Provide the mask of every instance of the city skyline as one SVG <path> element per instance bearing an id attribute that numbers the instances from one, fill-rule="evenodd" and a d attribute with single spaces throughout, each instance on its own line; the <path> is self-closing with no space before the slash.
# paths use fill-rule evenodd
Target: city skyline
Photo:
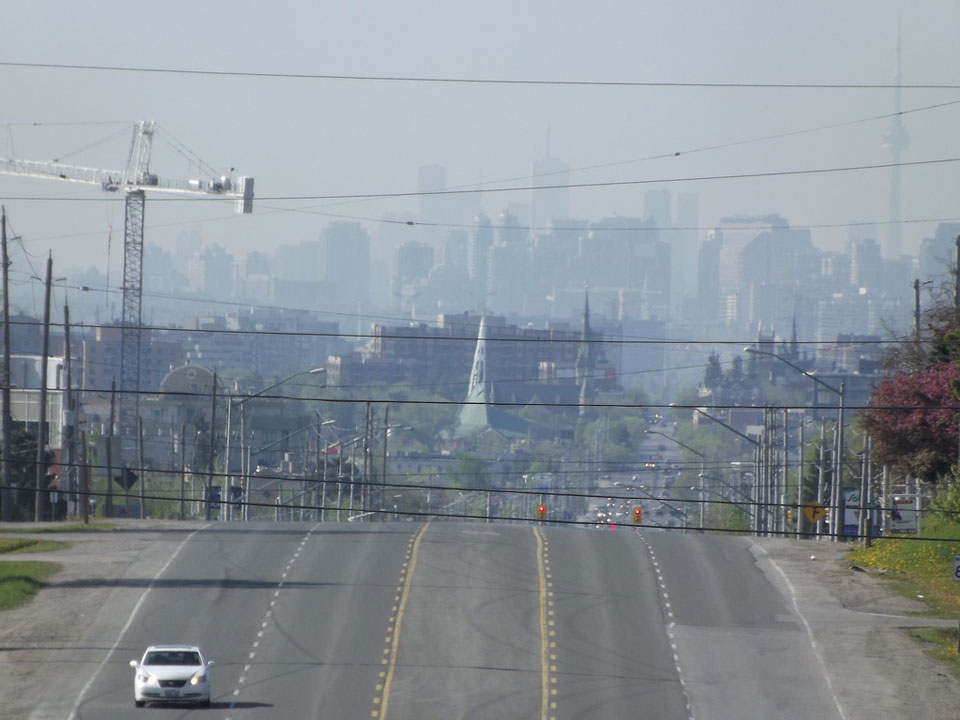
<path id="1" fill-rule="evenodd" d="M 493 219 L 512 204 L 530 204 L 531 166 L 553 157 L 568 168 L 540 179 L 568 176 L 571 218 L 639 217 L 644 192 L 653 187 L 700 196 L 700 238 L 724 216 L 782 214 L 796 227 L 812 227 L 816 247 L 841 248 L 850 223 L 873 222 L 887 242 L 891 169 L 805 173 L 890 164 L 891 154 L 883 144 L 897 106 L 896 77 L 903 76 L 899 100 L 910 143 L 900 154 L 905 166 L 901 172 L 902 251 L 913 254 L 939 221 L 953 219 L 954 173 L 950 159 L 960 155 L 954 134 L 957 73 L 945 63 L 960 10 L 940 3 L 860 2 L 773 8 L 762 2 L 739 3 L 735 8 L 684 2 L 643 8 L 611 2 L 585 9 L 536 2 L 517 7 L 493 2 L 453 10 L 421 0 L 401 10 L 361 3 L 334 11 L 279 4 L 275 18 L 262 25 L 243 13 L 205 12 L 185 3 L 169 3 L 163 13 L 96 2 L 62 10 L 39 37 L 32 3 L 10 2 L 6 17 L 14 32 L 0 61 L 8 89 L 2 154 L 105 167 L 123 166 L 129 138 L 127 124 L 139 118 L 155 119 L 161 132 L 152 168 L 166 178 L 193 178 L 201 157 L 216 171 L 254 176 L 258 184 L 253 216 L 233 217 L 231 207 L 158 196 L 146 211 L 146 239 L 170 250 L 183 231 L 240 254 L 285 242 L 309 242 L 330 219 L 358 220 L 374 238 L 389 235 L 391 244 L 416 233 L 408 227 L 384 228 L 383 217 L 416 215 L 423 204 L 417 172 L 432 165 L 446 168 L 445 188 L 482 189 L 483 209 Z M 36 256 L 52 250 L 63 268 L 87 261 L 103 268 L 112 226 L 111 275 L 117 270 L 123 204 L 94 188 L 0 176 L 0 193 L 27 249 Z M 335 195 L 414 193 L 406 197 L 331 199 Z M 97 141 L 116 135 L 109 151 Z"/>

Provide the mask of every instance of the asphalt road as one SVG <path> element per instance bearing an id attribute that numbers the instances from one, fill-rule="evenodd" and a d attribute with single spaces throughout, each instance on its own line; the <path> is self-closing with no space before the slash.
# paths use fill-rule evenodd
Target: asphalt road
<path id="1" fill-rule="evenodd" d="M 76 720 L 142 717 L 298 718 L 387 718 L 391 720 L 541 718 L 655 718 L 659 720 L 839 717 L 830 687 L 800 618 L 757 566 L 746 539 L 693 534 L 470 523 L 416 523 L 212 525 L 187 537 L 161 572 L 144 566 L 143 595 L 129 616 L 115 618 L 116 636 L 104 662 L 64 688 L 88 683 L 72 700 Z M 209 709 L 187 707 L 133 709 L 131 660 L 148 644 L 162 642 L 196 642 L 219 664 L 213 671 L 213 701 Z"/>

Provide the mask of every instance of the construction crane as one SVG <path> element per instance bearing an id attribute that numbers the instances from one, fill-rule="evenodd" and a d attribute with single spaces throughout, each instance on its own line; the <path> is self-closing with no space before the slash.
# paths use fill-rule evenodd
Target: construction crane
<path id="1" fill-rule="evenodd" d="M 226 176 L 210 180 L 165 180 L 150 172 L 149 167 L 155 128 L 154 121 L 139 121 L 135 123 L 127 166 L 123 171 L 72 166 L 54 162 L 0 158 L 0 173 L 46 179 L 55 179 L 100 185 L 107 192 L 125 192 L 124 246 L 119 421 L 123 459 L 125 466 L 135 457 L 139 411 L 143 236 L 146 191 L 224 196 L 236 198 L 236 213 L 252 213 L 254 180 L 250 177 L 240 177 L 235 180 Z"/>

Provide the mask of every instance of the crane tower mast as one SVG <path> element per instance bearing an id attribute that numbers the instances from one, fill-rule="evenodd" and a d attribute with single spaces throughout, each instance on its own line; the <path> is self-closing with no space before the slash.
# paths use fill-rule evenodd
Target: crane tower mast
<path id="1" fill-rule="evenodd" d="M 227 196 L 237 198 L 236 212 L 246 214 L 251 213 L 253 204 L 253 178 L 241 177 L 237 179 L 222 177 L 205 182 L 198 180 L 168 180 L 159 178 L 149 170 L 155 126 L 154 121 L 138 121 L 135 125 L 127 165 L 124 170 L 109 170 L 66 165 L 52 162 L 0 158 L 0 173 L 30 177 L 98 184 L 106 191 L 124 191 L 125 195 L 120 386 L 119 425 L 124 466 L 131 463 L 136 454 L 140 383 L 142 322 L 142 264 L 146 191 Z"/>

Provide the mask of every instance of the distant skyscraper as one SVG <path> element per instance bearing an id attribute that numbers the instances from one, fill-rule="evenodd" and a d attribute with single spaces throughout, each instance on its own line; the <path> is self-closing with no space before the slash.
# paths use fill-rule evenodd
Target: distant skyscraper
<path id="1" fill-rule="evenodd" d="M 531 190 L 529 215 L 530 225 L 533 229 L 549 227 L 555 220 L 562 220 L 569 217 L 569 191 L 566 186 L 569 182 L 569 165 L 555 158 L 545 157 L 531 163 L 530 187 L 553 186 L 563 186 L 542 190 Z"/>
<path id="2" fill-rule="evenodd" d="M 901 252 L 901 189 L 900 152 L 908 147 L 909 137 L 903 126 L 901 116 L 901 86 L 902 82 L 901 67 L 901 55 L 900 40 L 898 35 L 897 54 L 897 70 L 895 78 L 895 114 L 890 127 L 884 137 L 883 147 L 891 152 L 891 178 L 889 208 L 889 225 L 886 242 L 883 248 L 883 254 L 886 259 L 893 260 L 899 259 Z"/>
<path id="3" fill-rule="evenodd" d="M 684 295 L 693 295 L 696 291 L 696 273 L 698 254 L 697 242 L 699 221 L 699 196 L 695 193 L 680 193 L 677 197 L 677 208 L 676 227 L 672 234 L 673 238 L 671 258 L 671 267 L 672 273 L 671 286 L 675 304 Z"/>
<path id="4" fill-rule="evenodd" d="M 402 282 L 425 280 L 433 267 L 434 261 L 434 252 L 432 247 L 424 243 L 416 242 L 406 242 L 397 249 L 397 279 Z"/>
<path id="5" fill-rule="evenodd" d="M 370 241 L 366 230 L 360 223 L 340 221 L 328 224 L 322 231 L 320 238 L 323 245 L 325 275 L 324 279 L 331 289 L 332 299 L 338 308 L 355 311 L 359 308 L 366 308 L 369 303 L 370 275 Z"/>
<path id="6" fill-rule="evenodd" d="M 653 189 L 647 191 L 644 195 L 644 214 L 645 218 L 652 218 L 658 228 L 668 228 L 672 226 L 672 203 L 670 193 L 667 189 Z"/>
<path id="7" fill-rule="evenodd" d="M 423 193 L 420 197 L 420 221 L 436 221 L 443 215 L 441 197 L 430 194 L 445 190 L 447 184 L 445 167 L 440 165 L 419 166 L 418 173 L 418 192 Z"/>
<path id="8" fill-rule="evenodd" d="M 493 227 L 490 218 L 482 213 L 475 218 L 476 229 L 470 234 L 468 253 L 468 274 L 473 292 L 475 296 L 476 309 L 483 309 L 488 292 L 489 258 L 490 249 L 493 243 Z"/>
<path id="9" fill-rule="evenodd" d="M 869 288 L 873 290 L 881 290 L 883 283 L 883 265 L 879 244 L 873 239 L 865 239 L 853 245 L 851 249 L 850 284 L 858 288 Z"/>

